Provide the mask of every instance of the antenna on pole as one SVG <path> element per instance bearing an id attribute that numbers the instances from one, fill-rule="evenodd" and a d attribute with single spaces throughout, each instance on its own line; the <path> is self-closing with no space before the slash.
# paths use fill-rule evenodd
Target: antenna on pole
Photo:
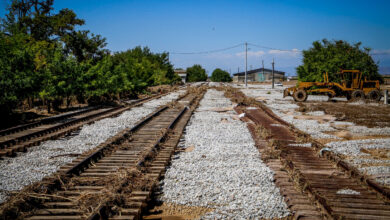
<path id="1" fill-rule="evenodd" d="M 245 42 L 245 87 L 247 87 L 247 42 Z"/>

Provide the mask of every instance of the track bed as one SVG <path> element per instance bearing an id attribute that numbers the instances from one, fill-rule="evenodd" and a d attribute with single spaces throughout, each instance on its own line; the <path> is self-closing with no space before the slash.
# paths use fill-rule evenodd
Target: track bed
<path id="1" fill-rule="evenodd" d="M 196 107 L 203 93 L 194 93 L 182 97 L 179 102 L 174 105 L 164 106 L 148 116 L 130 129 L 126 129 L 104 143 L 98 146 L 96 150 L 90 153 L 82 155 L 71 163 L 63 166 L 57 174 L 44 179 L 41 183 L 46 190 L 44 194 L 40 196 L 39 202 L 33 200 L 18 205 L 31 208 L 27 211 L 18 214 L 28 219 L 87 219 L 133 219 L 138 218 L 148 199 L 155 184 L 167 165 L 185 126 L 192 112 Z"/>
<path id="2" fill-rule="evenodd" d="M 235 109 L 240 112 L 245 112 L 248 120 L 254 122 L 254 124 L 249 124 L 253 137 L 258 140 L 257 143 L 261 151 L 270 153 L 274 153 L 274 157 L 268 161 L 270 167 L 274 169 L 276 173 L 276 182 L 281 188 L 290 206 L 297 211 L 301 211 L 301 216 L 310 217 L 315 215 L 315 204 L 310 205 L 310 201 L 314 201 L 321 209 L 321 215 L 317 212 L 316 218 L 353 219 L 390 219 L 390 206 L 387 202 L 386 194 L 382 193 L 369 185 L 364 183 L 359 179 L 351 177 L 347 171 L 339 167 L 336 163 L 319 154 L 318 150 L 314 147 L 300 146 L 303 143 L 297 139 L 298 135 L 290 128 L 288 124 L 280 119 L 267 109 L 247 109 L 243 106 Z M 262 141 L 256 126 L 258 126 L 268 132 L 267 141 Z M 299 189 L 304 189 L 301 193 Z"/>

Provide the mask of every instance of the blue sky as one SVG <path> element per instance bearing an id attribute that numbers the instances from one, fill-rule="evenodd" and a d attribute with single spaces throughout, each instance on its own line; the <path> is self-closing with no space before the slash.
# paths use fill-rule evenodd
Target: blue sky
<path id="1" fill-rule="evenodd" d="M 216 68 L 221 68 L 235 73 L 238 68 L 244 71 L 245 65 L 242 46 L 216 53 L 187 55 L 175 54 L 173 52 L 197 52 L 225 48 L 246 42 L 271 48 L 290 50 L 292 51 L 281 51 L 253 46 L 249 46 L 248 68 L 259 68 L 263 59 L 266 67 L 270 68 L 272 59 L 275 59 L 275 69 L 286 71 L 289 74 L 295 74 L 295 68 L 301 64 L 301 55 L 296 49 L 301 50 L 308 49 L 313 41 L 325 38 L 346 40 L 352 43 L 361 41 L 364 46 L 372 48 L 374 59 L 380 62 L 380 69 L 390 72 L 390 1 L 381 1 L 377 0 L 367 1 L 335 1 L 331 0 L 323 1 L 292 1 L 288 0 L 280 1 L 205 1 L 201 0 L 195 1 L 168 1 L 146 0 L 142 1 L 106 0 L 55 0 L 55 9 L 68 8 L 74 10 L 79 17 L 85 19 L 86 23 L 81 29 L 88 29 L 107 38 L 108 44 L 107 48 L 113 51 L 122 51 L 140 45 L 149 47 L 156 52 L 171 52 L 170 59 L 175 66 L 184 68 L 196 64 L 201 64 L 210 72 Z M 6 0 L 0 0 L 0 11 L 2 17 L 5 13 Z"/>

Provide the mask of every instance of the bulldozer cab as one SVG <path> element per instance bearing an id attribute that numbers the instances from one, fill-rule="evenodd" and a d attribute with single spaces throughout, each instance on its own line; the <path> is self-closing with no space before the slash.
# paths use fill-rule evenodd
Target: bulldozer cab
<path id="1" fill-rule="evenodd" d="M 360 88 L 361 80 L 362 73 L 358 70 L 341 70 L 339 73 L 341 76 L 342 81 L 342 85 L 346 88 L 354 89 L 358 89 Z"/>

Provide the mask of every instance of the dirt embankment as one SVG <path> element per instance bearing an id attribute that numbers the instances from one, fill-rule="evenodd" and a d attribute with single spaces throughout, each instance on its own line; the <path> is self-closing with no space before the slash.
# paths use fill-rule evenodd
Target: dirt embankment
<path id="1" fill-rule="evenodd" d="M 355 123 L 357 125 L 366 126 L 370 128 L 373 127 L 390 127 L 390 108 L 386 106 L 375 103 L 357 103 L 335 102 L 320 102 L 316 103 L 299 103 L 300 106 L 299 111 L 304 112 L 318 111 L 322 111 L 326 114 L 335 116 L 337 121 L 347 121 Z"/>

